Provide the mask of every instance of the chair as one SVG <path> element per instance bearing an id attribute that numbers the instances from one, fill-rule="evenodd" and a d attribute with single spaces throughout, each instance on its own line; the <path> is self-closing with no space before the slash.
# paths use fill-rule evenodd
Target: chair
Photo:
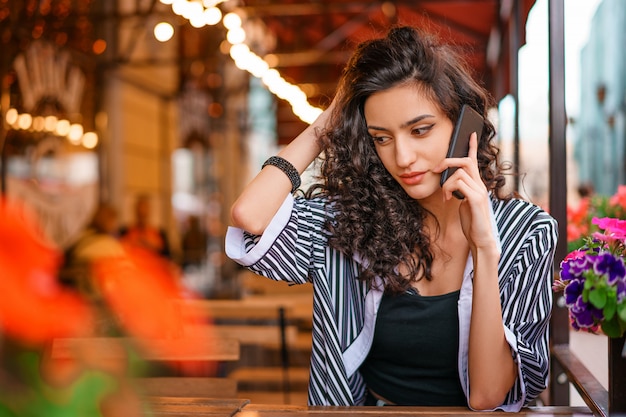
<path id="1" fill-rule="evenodd" d="M 289 403 L 293 387 L 305 391 L 308 383 L 308 367 L 295 367 L 291 364 L 290 352 L 294 347 L 310 353 L 311 341 L 310 332 L 301 330 L 296 319 L 292 318 L 292 312 L 296 311 L 304 317 L 303 309 L 295 303 L 301 304 L 300 299 L 284 294 L 280 297 L 253 296 L 240 299 L 224 299 L 190 300 L 179 302 L 177 309 L 185 322 L 193 322 L 198 317 L 212 317 L 212 323 L 205 325 L 221 338 L 236 338 L 249 354 L 238 363 L 231 363 L 232 367 L 225 373 L 229 378 L 237 381 L 239 394 L 249 398 L 257 398 L 262 395 L 269 396 L 277 400 L 277 392 L 282 392 L 282 402 Z M 278 365 L 266 365 L 263 360 L 255 359 L 253 352 L 279 352 Z M 186 329 L 197 328 L 202 325 L 186 326 Z M 312 314 L 312 306 L 307 315 L 308 320 Z M 258 390 L 266 390 L 263 395 Z"/>

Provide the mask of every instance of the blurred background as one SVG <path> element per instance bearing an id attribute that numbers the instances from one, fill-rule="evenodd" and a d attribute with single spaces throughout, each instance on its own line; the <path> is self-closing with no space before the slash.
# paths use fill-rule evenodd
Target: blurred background
<path id="1" fill-rule="evenodd" d="M 91 260 L 105 253 L 116 254 L 116 242 L 153 249 L 175 272 L 181 293 L 204 299 L 238 298 L 255 289 L 245 286 L 241 269 L 225 257 L 223 245 L 230 205 L 266 159 L 295 137 L 332 99 L 341 70 L 356 44 L 398 23 L 419 25 L 434 31 L 461 51 L 498 104 L 490 114 L 497 128 L 503 159 L 512 163 L 517 176 L 509 176 L 509 187 L 549 211 L 549 0 L 306 1 L 285 0 L 0 0 L 0 158 L 1 190 L 4 200 L 24 203 L 33 214 L 42 239 L 65 261 L 71 257 Z M 580 207 L 587 197 L 600 197 L 603 210 L 612 204 L 626 206 L 626 144 L 626 2 L 619 0 L 565 0 L 563 33 L 565 45 L 566 160 L 567 206 L 572 225 L 589 221 L 589 206 Z M 5 252 L 14 245 L 8 234 L 0 235 L 0 247 Z M 114 236 L 89 247 L 84 236 Z M 567 241 L 579 239 L 586 229 L 568 230 Z M 64 284 L 77 288 L 71 277 Z M 90 288 L 81 292 L 94 297 Z"/>
<path id="2" fill-rule="evenodd" d="M 2 102 L 2 194 L 27 201 L 38 212 L 47 235 L 62 249 L 74 243 L 100 202 L 110 204 L 118 211 L 120 226 L 133 223 L 137 197 L 149 197 L 149 221 L 167 233 L 170 257 L 186 269 L 188 284 L 208 295 L 226 291 L 235 267 L 221 255 L 230 202 L 266 158 L 300 132 L 331 99 L 341 69 L 355 44 L 398 22 L 428 26 L 464 51 L 476 74 L 499 102 L 493 113 L 505 159 L 517 164 L 520 177 L 511 179 L 511 186 L 541 206 L 548 205 L 548 1 L 525 1 L 315 2 L 242 0 L 114 1 L 82 0 L 2 1 L 0 7 Z M 567 0 L 565 4 L 565 89 L 567 112 L 568 198 L 575 202 L 581 185 L 608 196 L 624 183 L 624 109 L 625 105 L 624 2 L 613 0 Z M 199 244 L 204 252 L 193 262 L 185 262 L 185 236 L 193 227 L 202 232 L 186 244 Z"/>

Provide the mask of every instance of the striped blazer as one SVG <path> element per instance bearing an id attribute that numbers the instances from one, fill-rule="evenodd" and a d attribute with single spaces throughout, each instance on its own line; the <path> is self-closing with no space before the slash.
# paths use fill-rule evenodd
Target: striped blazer
<path id="1" fill-rule="evenodd" d="M 366 389 L 358 369 L 368 353 L 372 341 L 377 309 L 382 296 L 380 279 L 371 289 L 357 279 L 360 260 L 358 254 L 347 256 L 328 246 L 328 231 L 322 226 L 334 214 L 324 198 L 303 199 L 289 195 L 262 236 L 254 236 L 240 229 L 229 227 L 226 238 L 226 253 L 232 259 L 256 273 L 275 280 L 281 280 L 296 284 L 312 282 L 314 290 L 312 347 L 308 399 L 310 405 L 358 405 L 363 403 Z M 503 404 L 496 408 L 506 411 L 517 411 L 541 393 L 547 385 L 549 365 L 549 348 L 548 339 L 552 300 L 553 258 L 557 240 L 557 222 L 537 206 L 518 199 L 503 201 L 492 198 L 492 221 L 501 252 L 499 267 L 499 283 L 505 335 L 518 365 L 518 378 Z M 465 269 L 459 300 L 459 374 L 465 394 L 469 398 L 468 357 L 469 324 L 471 313 L 473 263 L 470 253 Z"/>

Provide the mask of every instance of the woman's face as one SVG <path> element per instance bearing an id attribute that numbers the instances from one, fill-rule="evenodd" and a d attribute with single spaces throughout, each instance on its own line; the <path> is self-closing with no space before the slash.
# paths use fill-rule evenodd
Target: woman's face
<path id="1" fill-rule="evenodd" d="M 435 197 L 441 199 L 440 174 L 432 171 L 446 156 L 453 128 L 451 120 L 415 85 L 401 85 L 371 95 L 365 102 L 364 112 L 369 134 L 373 139 L 378 156 L 386 169 L 413 199 L 423 200 Z"/>

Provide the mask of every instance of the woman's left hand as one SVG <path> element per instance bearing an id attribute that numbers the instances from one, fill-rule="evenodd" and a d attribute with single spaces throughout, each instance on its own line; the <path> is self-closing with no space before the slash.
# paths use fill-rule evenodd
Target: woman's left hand
<path id="1" fill-rule="evenodd" d="M 470 137 L 468 157 L 462 158 L 446 158 L 440 167 L 442 171 L 450 166 L 459 168 L 447 179 L 442 188 L 444 199 L 448 201 L 456 198 L 453 193 L 458 192 L 464 196 L 459 209 L 462 229 L 473 251 L 483 248 L 492 248 L 495 243 L 490 216 L 488 192 L 483 182 L 478 168 L 477 155 L 478 142 L 476 133 L 472 133 Z"/>

